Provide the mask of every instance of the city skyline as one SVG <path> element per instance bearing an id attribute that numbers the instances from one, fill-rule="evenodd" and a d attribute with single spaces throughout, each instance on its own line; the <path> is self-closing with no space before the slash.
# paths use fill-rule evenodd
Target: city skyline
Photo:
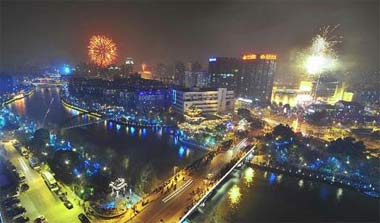
<path id="1" fill-rule="evenodd" d="M 6 0 L 1 2 L 0 113 L 0 222 L 19 223 L 92 223 L 182 223 L 313 222 L 337 221 L 342 222 L 379 222 L 380 174 L 380 113 L 379 25 L 380 5 L 378 0 L 253 0 L 247 1 L 213 0 L 205 2 L 194 0 L 92 1 L 47 0 L 35 2 Z"/>
<path id="2" fill-rule="evenodd" d="M 122 64 L 126 57 L 133 57 L 138 64 L 145 63 L 152 65 L 162 62 L 166 63 L 178 60 L 187 61 L 198 61 L 206 66 L 208 58 L 214 56 L 239 57 L 243 54 L 251 52 L 257 53 L 266 52 L 278 54 L 278 74 L 283 75 L 301 73 L 294 65 L 298 53 L 309 45 L 321 26 L 340 24 L 339 34 L 344 36 L 344 41 L 337 51 L 344 66 L 341 71 L 364 72 L 379 70 L 378 17 L 376 1 L 337 1 L 317 3 L 310 1 L 283 1 L 279 3 L 260 1 L 234 3 L 228 2 L 220 2 L 199 4 L 190 2 L 182 3 L 163 2 L 159 3 L 141 3 L 99 2 L 89 3 L 81 2 L 74 5 L 64 2 L 18 3 L 2 2 L 2 15 L 2 31 L 1 69 L 5 70 L 18 65 L 36 65 L 58 63 L 76 64 L 89 61 L 87 54 L 88 41 L 92 35 L 99 34 L 108 36 L 114 40 L 119 50 L 118 64 Z"/>

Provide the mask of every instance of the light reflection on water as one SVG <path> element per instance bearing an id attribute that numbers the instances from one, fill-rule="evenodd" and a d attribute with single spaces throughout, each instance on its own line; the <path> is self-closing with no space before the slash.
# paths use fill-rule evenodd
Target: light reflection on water
<path id="1" fill-rule="evenodd" d="M 86 152 L 93 154 L 99 159 L 103 159 L 117 174 L 126 174 L 131 181 L 132 186 L 144 168 L 148 170 L 153 170 L 150 179 L 163 179 L 169 176 L 172 172 L 173 166 L 183 167 L 200 158 L 206 152 L 199 149 L 182 146 L 177 137 L 170 134 L 176 132 L 169 128 L 141 128 L 119 125 L 114 122 L 106 121 L 97 124 L 89 125 L 78 128 L 69 129 L 64 131 L 64 138 L 72 142 L 73 146 L 78 148 L 83 147 Z M 93 117 L 85 115 L 75 117 L 79 112 L 62 105 L 57 89 L 51 88 L 50 90 L 42 89 L 37 89 L 35 93 L 18 104 L 13 103 L 9 105 L 13 110 L 19 114 L 23 114 L 32 120 L 42 123 L 42 120 L 49 106 L 49 102 L 54 98 L 50 112 L 47 116 L 46 121 L 47 127 L 52 129 L 64 123 L 71 124 L 87 119 L 92 121 Z M 120 166 L 125 166 L 124 159 L 129 158 L 129 167 L 122 171 Z"/>
<path id="2" fill-rule="evenodd" d="M 237 207 L 237 206 L 239 203 L 241 199 L 242 194 L 241 194 L 239 186 L 235 184 L 229 191 L 228 193 L 229 197 L 229 199 L 231 207 Z"/>
<path id="3" fill-rule="evenodd" d="M 247 186 L 248 187 L 250 187 L 253 183 L 253 179 L 255 175 L 255 172 L 253 168 L 249 167 L 245 169 L 244 174 L 244 179 Z"/>
<path id="4" fill-rule="evenodd" d="M 336 196 L 337 200 L 339 200 L 340 201 L 343 195 L 343 189 L 342 188 L 338 188 L 337 191 Z"/>
<path id="5" fill-rule="evenodd" d="M 363 217 L 373 222 L 377 222 L 379 205 L 376 199 L 371 198 L 352 190 L 339 188 L 329 185 L 317 182 L 313 182 L 286 175 L 279 175 L 271 172 L 245 167 L 241 173 L 241 177 L 235 174 L 218 189 L 215 196 L 210 199 L 202 210 L 203 214 L 199 214 L 192 218 L 192 222 L 216 222 L 220 223 L 229 222 L 274 222 L 283 221 L 283 219 L 291 219 L 295 222 L 307 222 L 311 219 L 318 221 L 325 221 L 329 219 L 340 220 L 351 219 L 363 219 Z"/>

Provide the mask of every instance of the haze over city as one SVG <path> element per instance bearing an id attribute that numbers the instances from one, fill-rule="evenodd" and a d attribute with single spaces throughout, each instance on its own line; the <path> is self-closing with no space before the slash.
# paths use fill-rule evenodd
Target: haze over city
<path id="1" fill-rule="evenodd" d="M 238 56 L 245 52 L 256 51 L 254 52 L 268 51 L 279 54 L 280 74 L 294 73 L 287 63 L 295 59 L 296 52 L 307 46 L 321 26 L 340 24 L 339 34 L 344 36 L 344 43 L 338 49 L 345 66 L 359 72 L 377 71 L 379 64 L 379 29 L 378 1 L 339 1 L 296 1 L 286 0 L 277 2 L 271 1 L 247 1 L 239 2 L 219 1 L 202 3 L 196 2 L 130 2 L 81 2 L 74 4 L 70 2 L 52 1 L 30 3 L 6 1 L 2 3 L 2 47 L 1 66 L 4 70 L 14 65 L 59 63 L 60 62 L 72 63 L 87 62 L 86 48 L 89 37 L 95 34 L 109 35 L 118 45 L 120 52 L 117 62 L 121 63 L 125 57 L 132 56 L 140 63 L 154 64 L 179 60 L 200 61 L 205 64 L 209 56 Z"/>
<path id="2" fill-rule="evenodd" d="M 333 222 L 379 222 L 380 199 L 380 47 L 379 0 L 326 0 L 178 1 L 7 1 L 1 1 L 0 116 L 0 222 L 68 223 L 154 223 Z"/>

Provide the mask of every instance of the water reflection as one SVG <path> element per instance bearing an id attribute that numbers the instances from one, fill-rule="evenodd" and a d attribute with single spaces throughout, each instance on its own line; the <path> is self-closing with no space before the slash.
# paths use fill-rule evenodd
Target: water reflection
<path id="1" fill-rule="evenodd" d="M 15 101 L 15 106 L 16 108 L 22 116 L 25 115 L 25 98 L 20 99 Z"/>
<path id="2" fill-rule="evenodd" d="M 131 126 L 133 127 L 130 127 L 130 131 L 131 135 L 134 135 L 135 131 L 135 127 Z"/>
<path id="3" fill-rule="evenodd" d="M 338 201 L 340 201 L 343 195 L 343 189 L 342 188 L 338 188 L 337 190 L 336 197 Z"/>
<path id="4" fill-rule="evenodd" d="M 311 219 L 317 221 L 321 221 L 341 219 L 364 219 L 367 221 L 378 222 L 378 210 L 379 206 L 378 201 L 355 191 L 346 190 L 317 182 L 312 182 L 294 177 L 272 173 L 248 167 L 242 170 L 242 177 L 240 181 L 234 177 L 221 186 L 215 196 L 210 199 L 201 213 L 191 220 L 198 223 L 205 222 L 278 222 L 289 218 L 294 219 L 294 222 L 307 222 Z M 248 187 L 253 181 L 254 177 L 255 186 Z M 281 206 L 280 209 L 272 208 L 276 206 Z M 307 190 L 301 189 L 307 186 Z M 357 205 L 352 206 L 353 202 Z"/>
<path id="5" fill-rule="evenodd" d="M 302 180 L 301 178 L 298 182 L 298 186 L 301 188 L 303 188 L 304 184 L 303 178 Z"/>
<path id="6" fill-rule="evenodd" d="M 229 197 L 230 204 L 232 207 L 236 207 L 239 202 L 240 202 L 242 194 L 241 195 L 240 189 L 238 185 L 234 185 L 229 191 L 228 193 Z"/>
<path id="7" fill-rule="evenodd" d="M 281 174 L 279 174 L 276 179 L 277 184 L 278 183 L 281 183 L 283 178 L 283 175 Z"/>
<path id="8" fill-rule="evenodd" d="M 323 185 L 320 190 L 320 198 L 323 200 L 327 200 L 328 198 L 329 191 L 328 191 L 326 186 L 324 185 Z"/>
<path id="9" fill-rule="evenodd" d="M 271 172 L 268 179 L 271 186 L 272 185 L 276 182 L 276 174 L 272 173 Z"/>
<path id="10" fill-rule="evenodd" d="M 244 179 L 247 186 L 248 187 L 250 187 L 252 184 L 255 173 L 256 172 L 252 169 L 254 168 L 248 167 L 244 172 Z"/>

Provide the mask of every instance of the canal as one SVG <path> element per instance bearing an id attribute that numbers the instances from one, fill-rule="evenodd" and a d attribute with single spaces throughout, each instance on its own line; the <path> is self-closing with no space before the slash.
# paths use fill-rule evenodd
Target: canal
<path id="1" fill-rule="evenodd" d="M 244 167 L 244 169 L 235 172 L 231 177 L 201 209 L 202 213 L 197 214 L 192 220 L 198 222 L 222 223 L 227 222 L 273 222 L 284 221 L 288 222 L 333 221 L 379 222 L 379 200 L 351 190 L 328 185 L 279 174 Z M 191 148 L 180 145 L 170 133 L 171 129 L 149 129 L 120 126 L 104 122 L 88 126 L 66 130 L 63 134 L 64 138 L 70 141 L 77 147 L 83 147 L 90 153 L 108 160 L 112 165 L 113 170 L 133 184 L 143 171 L 150 172 L 149 182 L 154 185 L 172 174 L 174 168 L 187 165 L 204 154 L 203 150 Z M 25 117 L 53 129 L 78 113 L 63 106 L 60 101 L 58 88 L 44 89 L 38 88 L 34 94 L 22 100 L 17 101 L 9 106 L 12 110 Z"/>
<path id="2" fill-rule="evenodd" d="M 206 151 L 194 148 L 190 148 L 179 143 L 172 133 L 174 129 L 166 128 L 144 128 L 128 127 L 109 122 L 101 122 L 101 123 L 75 128 L 65 130 L 60 133 L 64 139 L 70 141 L 73 146 L 78 147 L 83 147 L 85 151 L 90 154 L 94 155 L 93 159 L 99 159 L 109 164 L 116 175 L 125 178 L 133 186 L 136 182 L 141 181 L 140 177 L 143 171 L 148 178 L 147 185 L 156 185 L 173 174 L 175 168 L 183 167 L 189 164 L 196 159 L 200 158 Z M 19 100 L 9 105 L 11 110 L 24 117 L 50 129 L 57 129 L 64 123 L 70 120 L 78 114 L 78 112 L 66 107 L 61 103 L 59 95 L 59 88 L 37 88 L 34 94 L 21 100 Z M 83 116 L 75 119 L 86 119 L 91 117 Z"/>

